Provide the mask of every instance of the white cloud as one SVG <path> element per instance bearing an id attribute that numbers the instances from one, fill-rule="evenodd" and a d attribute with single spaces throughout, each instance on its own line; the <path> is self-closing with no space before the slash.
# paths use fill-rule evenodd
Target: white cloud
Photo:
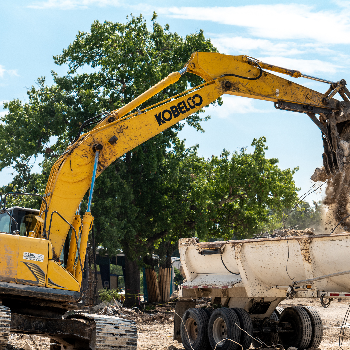
<path id="1" fill-rule="evenodd" d="M 276 65 L 281 67 L 295 70 L 299 70 L 301 73 L 311 75 L 319 72 L 323 72 L 329 74 L 335 73 L 338 69 L 343 67 L 334 64 L 316 59 L 314 60 L 299 59 L 283 57 L 263 57 L 259 59 L 266 63 Z"/>
<path id="2" fill-rule="evenodd" d="M 301 54 L 305 52 L 305 50 L 301 50 L 302 46 L 292 42 L 287 42 L 275 43 L 269 40 L 263 39 L 258 39 L 246 37 L 238 36 L 233 36 L 209 34 L 209 35 L 214 46 L 218 48 L 219 52 L 224 53 L 242 54 L 247 54 L 252 51 L 261 50 L 271 55 L 279 55 L 288 56 Z"/>
<path id="3" fill-rule="evenodd" d="M 216 106 L 210 105 L 206 110 L 207 114 L 220 118 L 224 119 L 236 114 L 259 113 L 266 113 L 266 110 L 257 109 L 254 105 L 255 100 L 239 96 L 225 95 L 222 96 L 223 102 L 223 106 Z"/>
<path id="4" fill-rule="evenodd" d="M 350 13 L 342 8 L 337 10 L 327 10 L 317 11 L 311 6 L 296 4 L 276 4 L 272 5 L 252 5 L 232 7 L 180 7 L 160 8 L 156 11 L 161 14 L 183 19 L 212 21 L 223 24 L 244 27 L 248 29 L 252 35 L 262 38 L 279 39 L 287 40 L 296 39 L 302 39 L 313 40 L 324 43 L 333 44 L 346 44 L 350 43 Z"/>
<path id="5" fill-rule="evenodd" d="M 18 74 L 17 70 L 9 70 L 5 69 L 5 67 L 1 65 L 0 66 L 0 78 L 3 78 L 5 75 L 6 74 L 13 76 L 18 76 Z"/>
<path id="6" fill-rule="evenodd" d="M 54 8 L 64 10 L 68 10 L 80 8 L 87 8 L 91 6 L 97 6 L 101 7 L 110 6 L 120 6 L 120 0 L 48 0 L 46 1 L 39 1 L 35 2 L 27 7 L 38 9 L 49 9 Z"/>
<path id="7" fill-rule="evenodd" d="M 3 77 L 6 70 L 5 69 L 1 64 L 0 67 L 0 78 L 2 78 Z"/>

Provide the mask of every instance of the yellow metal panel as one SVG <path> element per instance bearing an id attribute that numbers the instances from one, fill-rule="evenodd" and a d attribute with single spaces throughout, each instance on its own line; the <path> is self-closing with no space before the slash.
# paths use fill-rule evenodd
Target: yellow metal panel
<path id="1" fill-rule="evenodd" d="M 49 250 L 49 241 L 44 239 L 28 237 L 24 237 L 20 236 L 18 240 L 18 265 L 16 283 L 27 284 L 42 286 L 45 286 L 46 280 L 48 260 Z"/>
<path id="2" fill-rule="evenodd" d="M 18 253 L 19 247 L 18 240 L 21 237 L 3 233 L 0 233 L 0 257 L 1 255 L 0 264 L 0 280 L 7 282 L 15 282 L 16 280 L 18 261 Z"/>
<path id="3" fill-rule="evenodd" d="M 83 221 L 81 238 L 80 243 L 78 259 L 76 269 L 74 275 L 78 282 L 79 282 L 80 285 L 82 280 L 85 260 L 89 233 L 90 232 L 93 221 L 93 217 L 90 212 L 86 212 L 83 217 Z"/>
<path id="4" fill-rule="evenodd" d="M 73 291 L 79 291 L 80 287 L 78 281 L 66 270 L 60 265 L 53 260 L 49 260 L 48 266 L 47 283 L 47 287 L 51 288 L 68 290 Z"/>
<path id="5" fill-rule="evenodd" d="M 50 244 L 48 240 L 41 239 L 8 234 L 0 233 L 0 252 L 1 256 L 0 265 L 0 281 L 13 282 L 32 285 L 45 286 L 49 249 Z"/>
<path id="6" fill-rule="evenodd" d="M 245 56 L 241 55 L 237 56 L 233 56 L 216 53 L 211 53 L 197 52 L 192 54 L 190 59 L 187 65 L 188 72 L 198 75 L 207 81 L 218 78 L 224 74 L 228 74 L 233 73 L 238 75 L 245 76 L 252 78 L 259 75 L 259 69 L 243 61 Z"/>
<path id="7" fill-rule="evenodd" d="M 68 257 L 66 269 L 72 274 L 73 274 L 76 256 L 77 251 L 77 247 L 79 239 L 80 230 L 81 224 L 81 219 L 80 215 L 76 214 L 72 224 L 73 228 L 71 232 L 71 235 L 70 244 Z"/>
<path id="8" fill-rule="evenodd" d="M 216 53 L 197 52 L 193 53 L 188 63 L 188 70 L 189 72 L 200 76 L 207 81 L 232 74 L 240 76 L 240 77 L 228 76 L 223 77 L 233 83 L 233 88 L 224 93 L 277 102 L 278 100 L 302 104 L 309 104 L 314 106 L 323 107 L 335 107 L 337 100 L 331 99 L 327 106 L 322 103 L 324 95 L 318 92 L 288 80 L 279 77 L 271 73 L 264 71 L 259 79 L 255 80 L 249 80 L 241 77 L 255 78 L 259 76 L 260 71 L 258 67 L 247 62 L 247 56 L 233 56 Z M 282 72 L 283 69 L 275 66 L 265 64 L 263 65 L 278 68 Z M 284 70 L 290 72 L 292 70 Z"/>

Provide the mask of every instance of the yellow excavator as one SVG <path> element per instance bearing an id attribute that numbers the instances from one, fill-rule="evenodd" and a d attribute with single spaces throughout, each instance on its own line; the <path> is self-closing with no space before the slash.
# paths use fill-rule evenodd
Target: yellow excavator
<path id="1" fill-rule="evenodd" d="M 248 56 L 232 56 L 216 53 L 195 52 L 181 71 L 173 73 L 120 109 L 112 112 L 90 131 L 82 135 L 66 149 L 52 168 L 39 211 L 15 207 L 6 209 L 7 193 L 3 199 L 3 207 L 0 217 L 0 298 L 3 305 L 11 310 L 11 321 L 0 329 L 5 343 L 9 328 L 16 332 L 48 335 L 57 342 L 50 349 L 104 349 L 107 344 L 109 349 L 124 347 L 136 350 L 136 330 L 133 324 L 111 325 L 110 320 L 85 316 L 70 315 L 67 311 L 76 308 L 81 296 L 82 278 L 89 233 L 93 223 L 91 205 L 95 179 L 117 158 L 216 100 L 224 94 L 241 96 L 274 102 L 275 108 L 307 114 L 322 132 L 324 149 L 323 160 L 325 173 L 330 175 L 342 170 L 344 159 L 344 148 L 341 143 L 342 133 L 350 121 L 348 112 L 350 95 L 344 80 L 333 82 L 305 75 L 297 71 L 266 64 Z M 193 73 L 204 79 L 203 84 L 142 110 L 133 110 L 168 86 L 177 82 L 183 74 Z M 320 93 L 281 77 L 281 73 L 296 78 L 302 77 L 326 83 L 330 86 L 325 93 Z M 84 196 L 90 189 L 87 210 L 81 219 L 77 211 Z M 69 251 L 66 260 L 60 258 L 68 235 Z M 114 337 L 106 337 L 108 327 L 114 327 Z M 337 92 L 343 101 L 333 98 Z"/>

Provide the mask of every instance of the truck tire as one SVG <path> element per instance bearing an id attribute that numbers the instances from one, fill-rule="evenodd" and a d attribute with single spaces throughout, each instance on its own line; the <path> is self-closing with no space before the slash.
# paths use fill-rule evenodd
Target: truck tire
<path id="1" fill-rule="evenodd" d="M 303 308 L 305 309 L 309 316 L 311 321 L 312 327 L 312 335 L 311 340 L 309 346 L 309 348 L 318 348 L 321 342 L 322 342 L 323 334 L 323 326 L 321 317 L 319 313 L 314 307 L 308 306 L 304 306 Z"/>
<path id="2" fill-rule="evenodd" d="M 241 339 L 241 330 L 235 325 L 241 326 L 239 318 L 235 311 L 233 309 L 225 308 L 220 308 L 215 310 L 214 310 L 210 318 L 208 328 L 208 335 L 210 344 L 212 349 L 223 350 L 234 350 L 241 349 L 240 343 Z"/>
<path id="3" fill-rule="evenodd" d="M 241 334 L 240 343 L 243 347 L 244 350 L 249 349 L 252 342 L 253 330 L 253 324 L 250 316 L 248 312 L 241 308 L 234 308 L 233 310 L 235 311 L 239 319 L 241 327 L 244 331 L 241 330 Z"/>
<path id="4" fill-rule="evenodd" d="M 278 322 L 279 322 L 279 320 L 283 311 L 284 311 L 284 308 L 280 307 L 276 307 L 276 308 L 270 317 L 271 318 Z M 276 345 L 280 344 L 280 339 L 278 333 L 271 333 L 271 337 L 270 341 L 271 345 Z"/>
<path id="5" fill-rule="evenodd" d="M 299 350 L 303 350 L 309 348 L 312 336 L 312 326 L 310 318 L 308 312 L 302 307 L 296 306 L 285 308 L 280 317 L 279 323 L 280 325 L 285 322 L 289 323 L 293 330 L 293 332 L 287 333 L 280 333 L 279 336 L 281 342 L 284 348 L 287 349 L 290 347 L 294 347 Z"/>
<path id="6" fill-rule="evenodd" d="M 202 309 L 190 308 L 184 313 L 180 329 L 182 343 L 186 350 L 209 350 L 210 348 L 208 337 L 208 322 L 209 318 L 207 312 Z"/>

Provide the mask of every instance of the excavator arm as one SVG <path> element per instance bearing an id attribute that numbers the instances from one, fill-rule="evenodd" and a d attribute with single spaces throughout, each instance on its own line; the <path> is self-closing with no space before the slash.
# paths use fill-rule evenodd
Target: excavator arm
<path id="1" fill-rule="evenodd" d="M 120 109 L 112 112 L 92 130 L 84 134 L 65 151 L 52 168 L 45 194 L 47 204 L 48 236 L 53 248 L 54 256 L 59 257 L 70 227 L 68 223 L 73 223 L 76 218 L 76 211 L 85 194 L 93 184 L 96 178 L 116 159 L 137 146 L 211 103 L 224 94 L 241 96 L 274 102 L 277 108 L 307 113 L 322 131 L 325 145 L 325 163 L 328 173 L 334 172 L 339 166 L 340 160 L 337 133 L 339 134 L 339 123 L 348 122 L 347 115 L 344 111 L 349 104 L 345 95 L 349 96 L 344 81 L 333 83 L 325 95 L 266 71 L 270 70 L 296 77 L 304 76 L 299 72 L 269 65 L 246 56 L 232 56 L 215 53 L 203 53 L 195 52 L 182 71 L 173 73 L 128 104 Z M 171 84 L 175 83 L 185 73 L 195 74 L 203 78 L 205 82 L 201 85 L 145 109 L 130 113 L 134 109 Z M 340 102 L 332 97 L 338 91 L 346 101 Z M 83 226 L 88 231 L 92 222 L 90 217 Z M 42 226 L 37 225 L 37 235 L 42 237 Z M 42 214 L 46 209 L 45 203 L 41 209 Z M 88 207 L 91 206 L 92 188 Z M 85 253 L 81 251 L 83 258 Z"/>

